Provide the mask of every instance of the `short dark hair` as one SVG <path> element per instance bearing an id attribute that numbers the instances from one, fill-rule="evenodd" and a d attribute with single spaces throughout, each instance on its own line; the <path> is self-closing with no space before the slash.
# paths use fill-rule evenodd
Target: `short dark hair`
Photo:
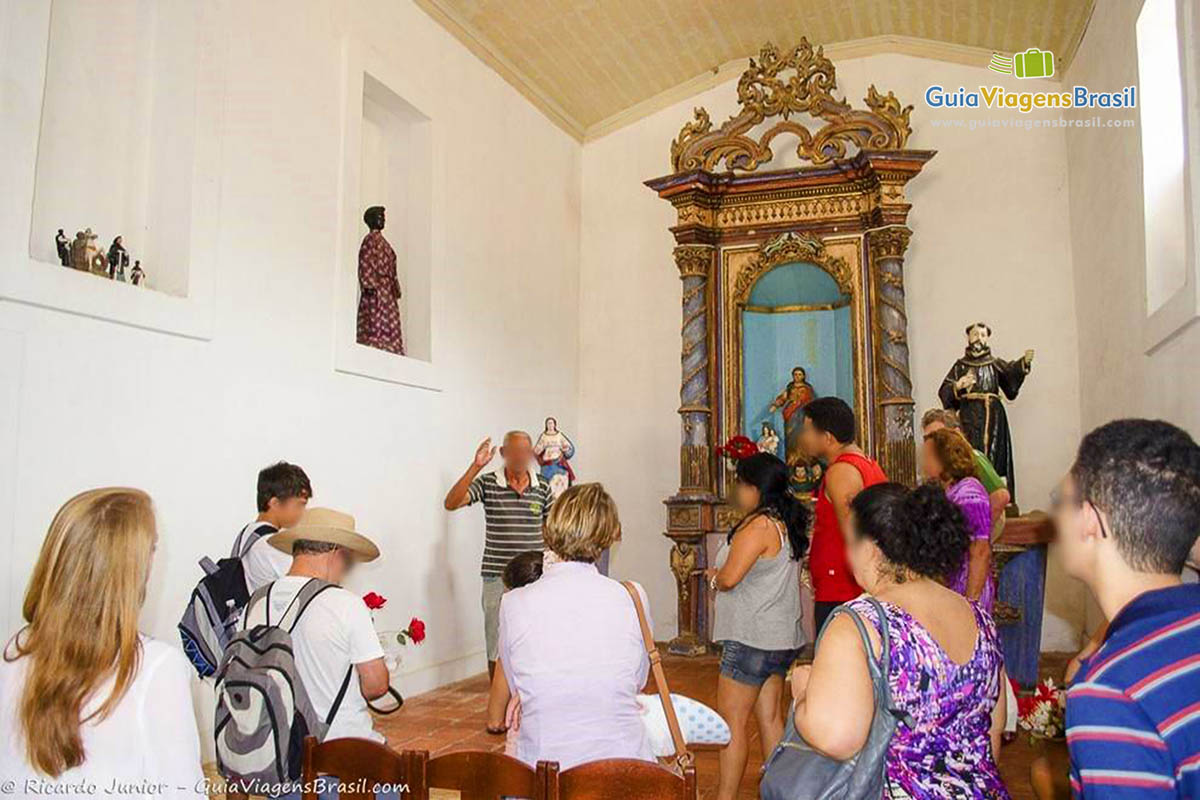
<path id="1" fill-rule="evenodd" d="M 972 330 L 977 327 L 983 328 L 988 336 L 990 337 L 993 331 L 987 323 L 981 321 L 979 322 L 974 322 L 965 327 L 965 332 L 968 336 Z"/>
<path id="2" fill-rule="evenodd" d="M 311 498 L 313 493 L 309 478 L 301 467 L 284 461 L 280 461 L 261 470 L 258 475 L 257 486 L 257 507 L 260 512 L 268 511 L 270 498 L 285 500 L 296 497 Z"/>
<path id="3" fill-rule="evenodd" d="M 830 433 L 839 443 L 846 444 L 854 441 L 856 433 L 856 421 L 853 411 L 847 403 L 838 397 L 827 396 L 814 399 L 804 407 L 804 414 L 818 430 Z"/>
<path id="4" fill-rule="evenodd" d="M 502 580 L 506 588 L 511 589 L 520 588 L 536 581 L 542 576 L 544 557 L 543 551 L 535 550 L 521 553 L 511 559 L 505 566 L 502 573 Z"/>
<path id="5" fill-rule="evenodd" d="M 957 413 L 954 409 L 930 408 L 922 415 L 921 422 L 921 427 L 924 428 L 935 423 L 940 423 L 947 428 L 961 431 L 962 425 Z"/>
<path id="6" fill-rule="evenodd" d="M 292 545 L 292 556 L 305 554 L 318 555 L 338 550 L 339 545 L 330 542 L 301 539 L 296 539 Z"/>
<path id="7" fill-rule="evenodd" d="M 1071 473 L 1078 487 L 1080 497 L 1107 515 L 1119 552 L 1131 568 L 1140 571 L 1167 574 L 1181 572 L 1191 548 L 1200 534 L 1200 448 L 1187 432 L 1165 421 L 1142 419 L 1120 419 L 1098 427 L 1083 438 Z"/>
<path id="8" fill-rule="evenodd" d="M 370 230 L 380 230 L 383 226 L 383 220 L 385 212 L 385 207 L 381 206 L 371 206 L 365 210 L 363 218 L 365 223 Z"/>

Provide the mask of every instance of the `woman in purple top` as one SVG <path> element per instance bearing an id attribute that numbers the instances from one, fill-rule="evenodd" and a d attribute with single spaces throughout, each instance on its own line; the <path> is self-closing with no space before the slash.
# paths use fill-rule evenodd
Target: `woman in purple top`
<path id="1" fill-rule="evenodd" d="M 961 433 L 948 429 L 938 429 L 925 436 L 923 451 L 923 467 L 928 478 L 945 489 L 947 496 L 963 512 L 972 541 L 963 562 L 947 576 L 947 585 L 969 599 L 979 602 L 990 614 L 993 609 L 996 591 L 991 569 L 991 508 L 988 493 L 976 475 L 974 453 L 969 443 Z"/>
<path id="2" fill-rule="evenodd" d="M 970 541 L 961 514 L 938 486 L 926 485 L 912 491 L 894 482 L 867 487 L 852 500 L 846 552 L 856 581 L 881 604 L 885 618 L 881 620 L 865 596 L 846 604 L 865 621 L 877 657 L 880 647 L 878 632 L 886 624 L 892 647 L 885 667 L 894 705 L 907 716 L 891 738 L 886 757 L 885 800 L 1010 800 L 994 761 L 1005 719 L 1004 673 L 996 629 L 989 613 L 943 585 L 940 578 L 961 562 Z M 811 667 L 795 667 L 792 680 L 796 729 L 808 744 L 829 757 L 843 761 L 859 752 L 867 740 L 875 707 L 873 689 L 860 636 L 852 620 L 841 613 L 827 623 Z"/>

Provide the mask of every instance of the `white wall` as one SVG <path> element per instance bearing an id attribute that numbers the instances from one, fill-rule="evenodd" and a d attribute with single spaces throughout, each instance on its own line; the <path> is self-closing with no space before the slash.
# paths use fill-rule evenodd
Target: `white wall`
<path id="1" fill-rule="evenodd" d="M 1076 266 L 1075 295 L 1078 312 L 1080 380 L 1091 388 L 1081 396 L 1081 430 L 1087 431 L 1118 417 L 1139 416 L 1167 419 L 1200 438 L 1200 369 L 1200 325 L 1193 323 L 1148 356 L 1141 341 L 1145 315 L 1145 261 L 1141 151 L 1141 136 L 1156 134 L 1141 130 L 1140 124 L 1124 128 L 1074 128 L 1067 132 L 1068 169 L 1071 188 L 1071 244 Z M 1138 84 L 1135 23 L 1142 4 L 1117 0 L 1098 0 L 1083 43 L 1066 75 L 1066 82 L 1102 89 Z M 1109 113 L 1113 119 L 1139 119 L 1137 110 Z M 1101 616 L 1092 603 L 1089 625 L 1097 624 Z"/>
<path id="2" fill-rule="evenodd" d="M 949 365 L 963 352 L 965 323 L 982 318 L 993 325 L 995 353 L 1011 359 L 1030 347 L 1037 351 L 1033 373 L 1009 413 L 1015 439 L 1019 498 L 1024 509 L 1045 508 L 1047 494 L 1068 463 L 1079 435 L 1079 383 L 1066 172 L 1066 143 L 1061 129 L 933 127 L 933 120 L 1017 118 L 1016 112 L 937 110 L 924 106 L 924 90 L 933 83 L 956 88 L 1000 83 L 1014 89 L 1049 88 L 1044 82 L 1004 80 L 987 70 L 895 54 L 837 62 L 839 86 L 858 108 L 870 82 L 913 105 L 911 148 L 938 149 L 938 154 L 909 186 L 913 237 L 906 259 L 911 365 L 918 411 L 936 404 L 936 392 Z M 626 537 L 613 566 L 648 585 L 661 639 L 674 635 L 675 582 L 668 569 L 663 500 L 678 488 L 679 280 L 672 259 L 674 210 L 641 182 L 670 172 L 667 148 L 696 105 L 708 108 L 716 126 L 737 108 L 734 82 L 693 97 L 584 147 L 583 161 L 580 433 L 588 473 L 601 475 L 620 503 Z M 1055 650 L 1074 647 L 1082 620 L 1080 586 L 1060 579 L 1053 563 L 1042 646 Z M 775 142 L 776 153 L 791 147 L 781 139 Z"/>
<path id="3" fill-rule="evenodd" d="M 303 464 L 314 482 L 315 503 L 347 510 L 381 547 L 384 556 L 353 579 L 355 589 L 378 591 L 391 599 L 378 624 L 403 624 L 414 614 L 428 621 L 429 641 L 410 652 L 403 690 L 410 693 L 479 671 L 484 666 L 478 571 L 482 547 L 482 516 L 476 508 L 449 517 L 441 508 L 441 496 L 467 465 L 479 439 L 515 427 L 537 428 L 549 413 L 576 431 L 579 364 L 577 326 L 580 147 L 415 6 L 393 0 L 258 0 L 250 4 L 226 0 L 218 5 L 226 82 L 221 117 L 220 199 L 213 332 L 210 341 L 183 338 L 19 303 L 0 301 L 0 549 L 12 555 L 0 570 L 0 627 L 11 631 L 19 621 L 21 596 L 49 520 L 62 501 L 83 488 L 116 483 L 144 487 L 156 499 L 161 537 L 143 621 L 145 631 L 170 640 L 202 555 L 223 555 L 240 526 L 253 517 L 255 472 L 278 458 Z M 434 277 L 433 340 L 445 391 L 435 392 L 333 372 L 333 324 L 344 35 L 370 46 L 393 69 L 422 83 L 436 102 L 422 109 L 441 124 L 447 157 L 439 175 L 444 237 Z"/>

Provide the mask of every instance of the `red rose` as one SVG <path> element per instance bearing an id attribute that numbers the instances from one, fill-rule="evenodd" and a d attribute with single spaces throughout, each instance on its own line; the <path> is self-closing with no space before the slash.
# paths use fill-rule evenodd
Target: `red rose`
<path id="1" fill-rule="evenodd" d="M 364 602 L 370 611 L 381 609 L 386 603 L 388 599 L 372 591 L 363 596 Z"/>
<path id="2" fill-rule="evenodd" d="M 723 445 L 717 447 L 717 454 L 739 461 L 749 457 L 757 453 L 758 449 L 757 445 L 747 437 L 743 435 L 738 435 L 731 438 Z"/>
<path id="3" fill-rule="evenodd" d="M 414 617 L 410 622 L 407 631 L 408 636 L 415 644 L 419 644 L 426 638 L 426 627 L 424 622 L 418 618 Z"/>

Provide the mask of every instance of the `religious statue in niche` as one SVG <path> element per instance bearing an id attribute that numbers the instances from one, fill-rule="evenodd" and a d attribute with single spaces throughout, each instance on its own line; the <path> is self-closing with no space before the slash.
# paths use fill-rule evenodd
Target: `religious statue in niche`
<path id="1" fill-rule="evenodd" d="M 756 444 L 760 452 L 764 452 L 778 456 L 780 440 L 778 435 L 774 428 L 770 422 L 763 422 L 762 425 L 760 438 L 757 440 Z"/>
<path id="2" fill-rule="evenodd" d="M 784 459 L 790 466 L 799 463 L 807 463 L 808 458 L 801 445 L 801 437 L 804 407 L 816 397 L 816 393 L 807 381 L 806 371 L 800 365 L 792 369 L 792 378 L 767 409 L 771 414 L 781 410 L 784 422 L 784 436 L 785 452 Z"/>
<path id="3" fill-rule="evenodd" d="M 395 252 L 382 233 L 385 223 L 385 207 L 372 205 L 364 214 L 364 220 L 369 230 L 360 247 L 358 269 L 360 289 L 357 316 L 357 343 L 401 355 L 405 352 L 398 304 L 402 294 L 396 270 L 397 260 Z"/>
<path id="4" fill-rule="evenodd" d="M 988 340 L 992 332 L 987 323 L 977 322 L 966 327 L 967 345 L 964 356 L 956 361 L 947 374 L 939 391 L 939 399 L 944 407 L 958 412 L 964 430 L 973 447 L 982 452 L 989 458 L 999 474 L 1007 480 L 1009 494 L 1015 504 L 1016 496 L 1011 435 L 1001 394 L 1009 400 L 1014 400 L 1031 368 L 1034 350 L 1027 350 L 1019 360 L 1009 361 L 993 357 Z"/>
<path id="5" fill-rule="evenodd" d="M 553 497 L 556 498 L 574 483 L 575 476 L 569 462 L 575 453 L 575 447 L 572 441 L 558 429 L 557 421 L 553 416 L 545 419 L 544 429 L 533 446 L 533 451 L 541 467 L 541 475 L 548 482 Z"/>
<path id="6" fill-rule="evenodd" d="M 61 227 L 56 233 L 55 240 L 57 255 L 63 267 L 70 267 L 70 241 Z"/>

